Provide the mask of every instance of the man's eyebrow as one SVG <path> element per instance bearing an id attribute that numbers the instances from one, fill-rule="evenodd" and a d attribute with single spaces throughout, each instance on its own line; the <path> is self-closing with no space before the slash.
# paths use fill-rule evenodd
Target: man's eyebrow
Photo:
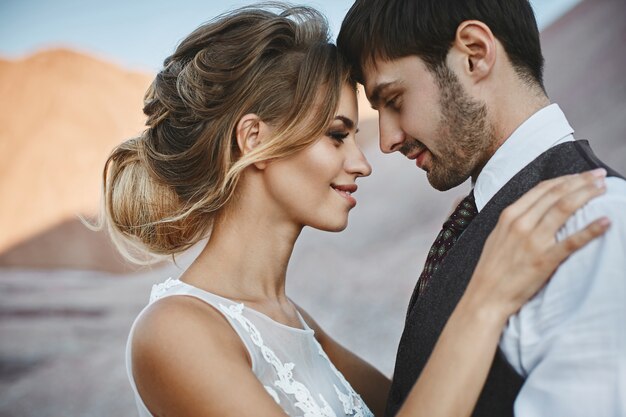
<path id="1" fill-rule="evenodd" d="M 376 110 L 380 102 L 382 93 L 388 88 L 395 83 L 392 80 L 391 82 L 387 82 L 383 83 L 377 85 L 372 92 L 368 97 L 368 99 L 370 103 L 372 108 Z"/>
<path id="2" fill-rule="evenodd" d="M 338 115 L 333 119 L 338 120 L 339 120 L 343 122 L 347 129 L 351 129 L 354 128 L 355 124 L 355 122 L 351 119 L 345 116 L 341 115 Z"/>

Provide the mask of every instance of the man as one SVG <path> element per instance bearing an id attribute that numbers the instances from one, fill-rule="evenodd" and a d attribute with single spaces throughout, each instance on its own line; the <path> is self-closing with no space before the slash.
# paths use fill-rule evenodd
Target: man
<path id="1" fill-rule="evenodd" d="M 380 147 L 384 153 L 401 152 L 425 172 L 432 187 L 445 191 L 472 178 L 473 189 L 445 225 L 432 248 L 409 305 L 385 415 L 394 416 L 420 374 L 445 323 L 465 289 L 487 237 L 503 209 L 540 181 L 562 175 L 604 166 L 608 170 L 607 193 L 574 214 L 556 238 L 562 239 L 602 216 L 610 217 L 613 225 L 607 234 L 572 256 L 556 272 L 546 287 L 508 322 L 473 416 L 626 416 L 626 180 L 597 159 L 585 141 L 574 141 L 573 131 L 557 104 L 550 104 L 542 80 L 543 60 L 535 18 L 527 0 L 357 0 L 345 17 L 337 44 L 354 67 L 354 78 L 365 86 L 366 96 L 379 113 Z"/>

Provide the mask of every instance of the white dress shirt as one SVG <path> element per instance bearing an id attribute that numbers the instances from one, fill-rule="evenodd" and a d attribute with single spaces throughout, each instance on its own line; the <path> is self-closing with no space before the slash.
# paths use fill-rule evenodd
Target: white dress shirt
<path id="1" fill-rule="evenodd" d="M 559 240 L 583 228 L 595 219 L 606 216 L 612 221 L 611 229 L 604 235 L 574 254 L 560 266 L 547 285 L 516 314 L 510 318 L 501 338 L 500 346 L 510 365 L 526 379 L 514 405 L 516 417 L 611 417 L 626 416 L 626 181 L 618 178 L 606 178 L 607 193 L 593 200 L 575 213 L 557 235 Z M 538 111 L 517 129 L 488 162 L 477 179 L 474 190 L 478 211 L 482 210 L 486 204 L 516 173 L 542 153 L 555 145 L 573 140 L 573 131 L 557 104 L 553 104 Z"/>

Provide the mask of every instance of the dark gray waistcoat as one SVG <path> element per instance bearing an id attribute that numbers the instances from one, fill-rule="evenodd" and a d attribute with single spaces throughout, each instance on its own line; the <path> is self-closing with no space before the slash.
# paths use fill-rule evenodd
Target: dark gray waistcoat
<path id="1" fill-rule="evenodd" d="M 517 174 L 492 198 L 459 238 L 436 273 L 432 277 L 428 287 L 408 313 L 404 331 L 399 344 L 394 375 L 385 415 L 390 417 L 396 414 L 423 369 L 446 322 L 462 295 L 478 261 L 486 239 L 496 224 L 502 210 L 514 202 L 526 192 L 541 181 L 563 175 L 581 172 L 600 167 L 606 168 L 610 176 L 622 176 L 601 162 L 593 153 L 586 140 L 560 144 L 546 151 Z M 486 382 L 472 416 L 477 417 L 498 417 L 513 416 L 513 403 L 524 381 L 508 363 L 499 349 L 494 359 Z"/>

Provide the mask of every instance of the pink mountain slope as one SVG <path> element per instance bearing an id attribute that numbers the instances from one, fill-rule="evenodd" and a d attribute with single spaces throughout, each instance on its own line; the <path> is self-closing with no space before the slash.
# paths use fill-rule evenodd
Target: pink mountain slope
<path id="1" fill-rule="evenodd" d="M 142 97 L 150 81 L 150 76 L 130 72 L 103 61 L 78 53 L 62 49 L 41 52 L 20 61 L 2 61 L 0 65 L 0 202 L 0 254 L 0 264 L 30 266 L 70 266 L 115 269 L 111 254 L 105 239 L 92 232 L 69 225 L 77 222 L 77 214 L 94 214 L 99 204 L 102 166 L 108 154 L 115 144 L 140 132 L 143 128 Z M 43 235 L 51 233 L 58 239 L 49 240 Z M 69 226 L 68 236 L 62 231 Z M 109 255 L 102 256 L 108 249 Z"/>

